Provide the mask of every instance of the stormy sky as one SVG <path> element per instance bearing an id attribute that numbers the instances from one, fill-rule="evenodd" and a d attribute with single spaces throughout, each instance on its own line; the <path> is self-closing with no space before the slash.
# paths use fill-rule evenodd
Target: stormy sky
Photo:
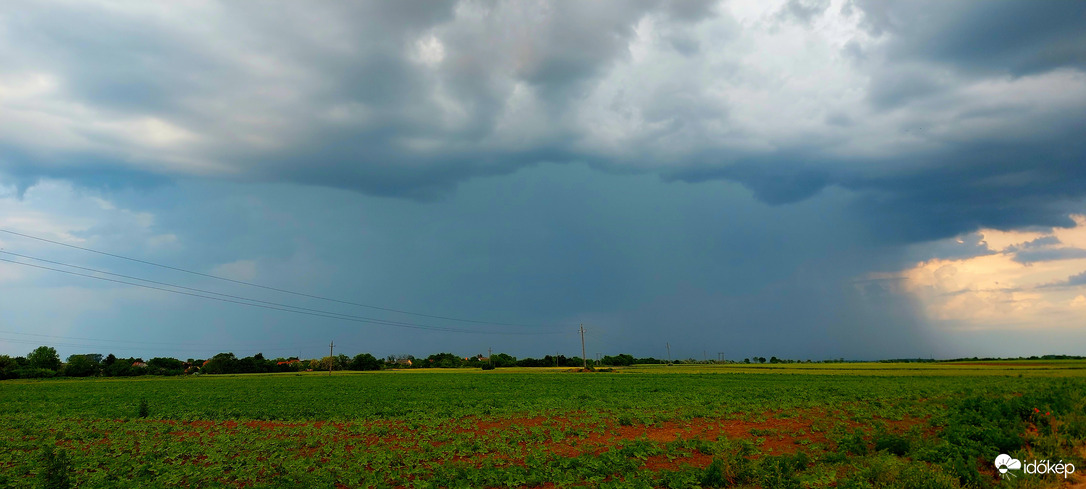
<path id="1" fill-rule="evenodd" d="M 0 231 L 0 312 L 0 354 L 22 355 L 41 344 L 55 345 L 62 355 L 88 352 L 201 358 L 216 353 L 319 356 L 334 339 L 338 353 L 410 354 L 507 352 L 516 356 L 580 355 L 579 324 L 585 323 L 588 355 L 623 353 L 681 358 L 774 356 L 801 359 L 1086 354 L 1086 2 L 762 1 L 741 2 L 216 2 L 14 1 L 0 6 Z M 234 301 L 201 298 L 121 283 L 134 283 Z"/>

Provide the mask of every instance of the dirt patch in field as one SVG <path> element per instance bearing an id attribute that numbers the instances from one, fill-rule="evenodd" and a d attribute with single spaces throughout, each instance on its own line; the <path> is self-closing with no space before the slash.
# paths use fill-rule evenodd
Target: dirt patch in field
<path id="1" fill-rule="evenodd" d="M 836 449 L 835 444 L 828 436 L 836 426 L 859 432 L 870 432 L 875 423 L 894 433 L 903 433 L 917 426 L 923 427 L 925 437 L 936 432 L 923 418 L 857 420 L 844 408 L 818 408 L 713 417 L 697 417 L 645 423 L 641 420 L 610 416 L 602 413 L 570 412 L 554 417 L 535 416 L 515 417 L 471 417 L 437 423 L 420 423 L 398 420 L 371 420 L 348 422 L 302 422 L 258 420 L 222 421 L 132 420 L 127 422 L 163 424 L 163 436 L 200 444 L 212 444 L 219 435 L 252 435 L 290 441 L 294 457 L 321 463 L 329 454 L 330 447 L 339 447 L 349 453 L 375 450 L 396 453 L 427 454 L 432 449 L 444 447 L 411 462 L 427 467 L 443 464 L 461 464 L 478 468 L 484 467 L 523 466 L 534 457 L 573 458 L 583 456 L 598 456 L 614 450 L 637 449 L 637 443 L 647 443 L 651 455 L 644 458 L 642 468 L 647 471 L 680 470 L 687 467 L 704 468 L 712 462 L 713 456 L 697 449 L 698 443 L 725 440 L 751 443 L 757 450 L 752 458 Z M 109 442 L 110 430 L 98 430 L 101 439 L 68 443 L 86 448 Z M 206 461 L 197 458 L 176 460 L 181 464 L 204 465 Z M 105 428 L 114 428 L 107 421 Z"/>

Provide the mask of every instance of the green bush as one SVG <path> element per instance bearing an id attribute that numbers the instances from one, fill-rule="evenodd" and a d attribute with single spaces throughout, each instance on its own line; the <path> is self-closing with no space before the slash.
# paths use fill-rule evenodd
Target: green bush
<path id="1" fill-rule="evenodd" d="M 759 481 L 762 487 L 771 488 L 789 489 L 802 487 L 796 475 L 805 469 L 809 461 L 808 457 L 802 452 L 793 455 L 767 456 L 758 462 Z"/>
<path id="2" fill-rule="evenodd" d="M 889 434 L 880 434 L 875 437 L 874 443 L 876 451 L 885 451 L 891 454 L 899 456 L 904 456 L 909 452 L 911 445 L 908 439 L 900 436 Z"/>
<path id="3" fill-rule="evenodd" d="M 700 486 L 705 487 L 725 487 L 752 482 L 757 478 L 757 472 L 754 462 L 745 457 L 743 449 L 727 458 L 715 458 L 702 474 Z"/>
<path id="4" fill-rule="evenodd" d="M 700 483 L 701 486 L 707 488 L 720 488 L 725 487 L 728 482 L 725 478 L 724 474 L 725 466 L 723 461 L 719 458 L 715 458 L 704 471 L 701 478 Z"/>
<path id="5" fill-rule="evenodd" d="M 46 489 L 66 489 L 72 486 L 69 475 L 71 471 L 71 461 L 67 454 L 64 450 L 54 450 L 53 446 L 48 446 L 43 449 L 39 460 L 40 466 L 40 470 L 38 474 L 38 481 L 41 488 Z"/>
<path id="6" fill-rule="evenodd" d="M 56 371 L 42 368 L 30 367 L 24 367 L 15 371 L 15 378 L 49 378 L 54 377 L 57 375 Z"/>
<path id="7" fill-rule="evenodd" d="M 853 455 L 866 455 L 868 452 L 867 442 L 865 441 L 860 433 L 852 433 L 842 438 L 837 441 L 838 449 L 843 451 L 848 454 Z"/>

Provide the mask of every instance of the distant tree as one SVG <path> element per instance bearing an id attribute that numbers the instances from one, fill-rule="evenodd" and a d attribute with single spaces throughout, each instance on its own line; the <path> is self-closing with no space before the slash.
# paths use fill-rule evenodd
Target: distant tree
<path id="1" fill-rule="evenodd" d="M 744 358 L 743 363 L 748 364 L 752 363 L 751 362 L 749 358 Z"/>
<path id="2" fill-rule="evenodd" d="M 528 358 L 517 359 L 516 365 L 520 367 L 532 367 L 553 366 L 553 359 L 549 363 L 544 359 L 539 359 L 528 357 Z"/>
<path id="3" fill-rule="evenodd" d="M 184 371 L 185 367 L 183 362 L 175 358 L 163 357 L 155 357 L 157 358 L 152 358 L 146 362 L 151 374 L 158 375 L 181 375 Z"/>
<path id="4" fill-rule="evenodd" d="M 451 353 L 444 352 L 431 355 L 426 359 L 424 366 L 440 368 L 452 368 L 461 367 L 463 363 L 463 359 L 460 357 Z"/>
<path id="5" fill-rule="evenodd" d="M 326 371 L 334 368 L 336 362 L 335 357 L 329 356 L 325 356 L 320 360 L 319 369 L 323 371 Z"/>
<path id="6" fill-rule="evenodd" d="M 114 364 L 114 363 L 117 359 L 114 354 L 110 353 L 101 362 L 104 367 L 108 367 Z"/>
<path id="7" fill-rule="evenodd" d="M 616 356 L 605 356 L 601 359 L 601 363 L 612 366 L 627 366 L 635 364 L 635 359 L 632 355 L 626 354 L 620 354 Z"/>
<path id="8" fill-rule="evenodd" d="M 766 363 L 766 359 L 763 357 L 757 357 L 757 359 L 758 363 L 762 364 Z"/>
<path id="9" fill-rule="evenodd" d="M 64 367 L 64 375 L 71 377 L 86 377 L 95 375 L 98 371 L 98 363 L 94 361 L 86 355 L 72 355 L 67 358 L 67 363 Z M 101 359 L 101 354 L 97 356 Z"/>
<path id="10" fill-rule="evenodd" d="M 12 378 L 16 378 L 16 372 L 18 365 L 14 358 L 7 355 L 0 355 L 0 380 Z"/>
<path id="11" fill-rule="evenodd" d="M 517 362 L 516 358 L 504 353 L 501 353 L 490 356 L 490 363 L 495 367 L 509 367 L 516 366 Z"/>
<path id="12" fill-rule="evenodd" d="M 221 353 L 217 354 L 207 361 L 207 364 L 201 367 L 201 372 L 207 374 L 229 374 L 238 372 L 239 362 L 235 355 L 231 352 L 226 353 Z"/>
<path id="13" fill-rule="evenodd" d="M 358 371 L 373 370 L 381 370 L 381 362 L 371 354 L 367 353 L 363 353 L 355 356 L 349 363 L 349 369 Z"/>
<path id="14" fill-rule="evenodd" d="M 103 360 L 103 355 L 99 353 L 86 353 L 84 354 L 80 354 L 77 356 L 82 356 L 87 358 L 90 361 L 95 364 L 101 364 Z M 72 357 L 77 355 L 69 356 L 69 362 Z"/>
<path id="15" fill-rule="evenodd" d="M 119 377 L 126 376 L 138 376 L 148 374 L 148 369 L 140 367 L 133 367 L 133 364 L 140 360 L 133 357 L 128 358 L 115 358 L 114 362 L 102 370 L 103 374 L 107 376 Z"/>
<path id="16" fill-rule="evenodd" d="M 61 365 L 60 359 L 55 349 L 47 346 L 41 346 L 28 354 L 27 359 L 30 367 L 51 370 L 55 372 L 60 369 Z"/>
<path id="17" fill-rule="evenodd" d="M 237 360 L 234 364 L 232 373 L 261 373 L 273 371 L 274 363 L 264 358 L 261 352 L 251 357 L 247 357 Z"/>
<path id="18" fill-rule="evenodd" d="M 776 364 L 781 362 L 777 357 L 773 356 L 772 356 L 770 360 L 770 363 Z"/>

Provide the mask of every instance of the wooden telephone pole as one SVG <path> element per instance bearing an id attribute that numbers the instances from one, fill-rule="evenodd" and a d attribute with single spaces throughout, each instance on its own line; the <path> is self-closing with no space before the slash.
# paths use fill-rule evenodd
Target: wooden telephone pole
<path id="1" fill-rule="evenodd" d="M 332 368 L 335 360 L 333 354 L 334 341 L 330 342 L 330 349 L 329 360 L 330 358 L 329 367 L 329 375 L 332 375 Z"/>
<path id="2" fill-rule="evenodd" d="M 582 344 L 582 352 L 583 368 L 587 371 L 587 359 L 585 351 L 584 334 L 585 331 L 582 323 L 580 326 L 580 332 Z"/>
<path id="3" fill-rule="evenodd" d="M 670 365 L 672 363 L 670 351 L 670 346 L 668 341 L 666 344 L 666 346 L 668 354 L 668 364 Z"/>

